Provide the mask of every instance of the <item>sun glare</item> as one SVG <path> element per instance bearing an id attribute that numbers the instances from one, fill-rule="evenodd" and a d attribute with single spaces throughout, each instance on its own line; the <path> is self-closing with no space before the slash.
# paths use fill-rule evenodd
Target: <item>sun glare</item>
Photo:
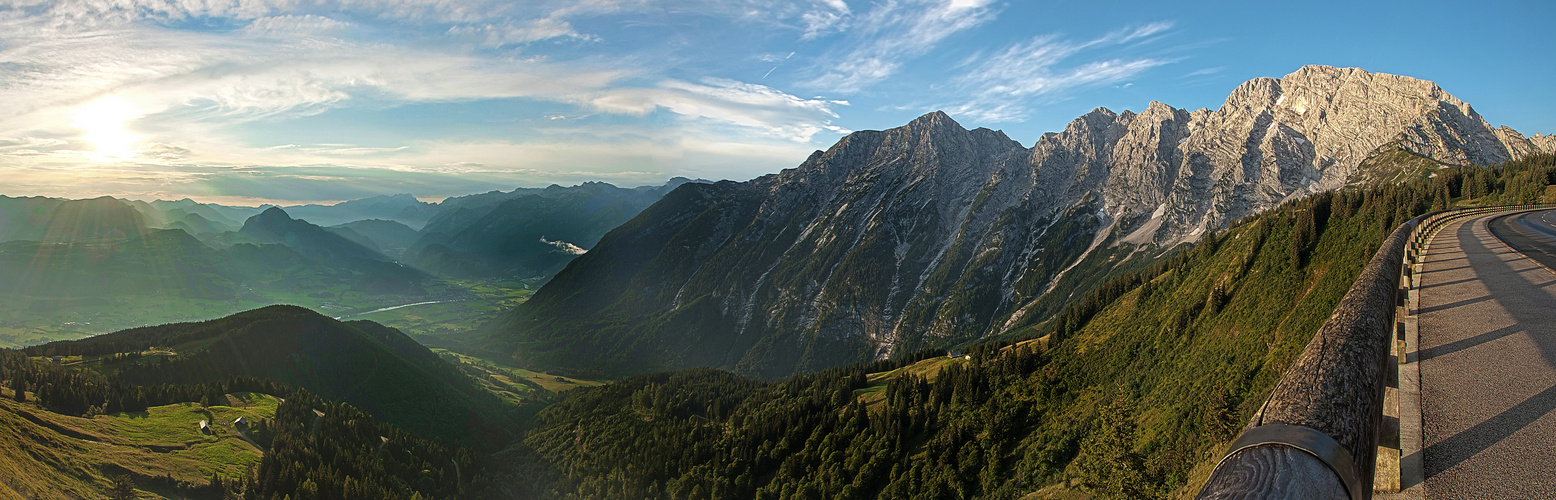
<path id="1" fill-rule="evenodd" d="M 95 161 L 104 162 L 125 160 L 134 156 L 134 147 L 139 137 L 124 129 L 125 123 L 140 116 L 135 107 L 125 99 L 115 96 L 107 96 L 93 101 L 77 109 L 73 114 L 74 126 L 84 131 L 82 138 L 91 144 L 93 148 L 90 158 Z"/>

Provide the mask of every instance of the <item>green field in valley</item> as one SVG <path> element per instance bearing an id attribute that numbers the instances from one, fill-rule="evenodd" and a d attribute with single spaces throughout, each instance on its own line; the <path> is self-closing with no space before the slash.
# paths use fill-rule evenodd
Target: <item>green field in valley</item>
<path id="1" fill-rule="evenodd" d="M 453 279 L 444 283 L 448 289 L 462 292 L 455 298 L 405 303 L 413 305 L 384 310 L 361 308 L 343 314 L 325 313 L 345 319 L 359 319 L 370 320 L 402 331 L 414 337 L 436 337 L 460 334 L 474 330 L 499 314 L 527 300 L 544 282 L 532 280 L 459 281 Z M 447 293 L 451 298 L 457 294 Z"/>
<path id="2" fill-rule="evenodd" d="M 569 377 L 546 373 L 538 372 L 497 363 L 492 361 L 442 349 L 432 349 L 446 360 L 464 370 L 475 379 L 480 382 L 485 389 L 515 404 L 522 404 L 530 402 L 546 401 L 571 389 L 603 385 L 610 381 Z"/>

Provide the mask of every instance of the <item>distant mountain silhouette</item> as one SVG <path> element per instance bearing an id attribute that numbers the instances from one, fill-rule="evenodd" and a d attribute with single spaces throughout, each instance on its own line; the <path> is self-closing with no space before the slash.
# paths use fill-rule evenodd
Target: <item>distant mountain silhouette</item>
<path id="1" fill-rule="evenodd" d="M 183 215 L 169 224 L 171 228 L 180 229 L 192 235 L 199 236 L 219 234 L 231 230 L 226 226 L 215 222 L 205 218 L 197 213 L 184 213 Z M 173 211 L 169 214 L 180 213 L 180 211 Z"/>
<path id="2" fill-rule="evenodd" d="M 391 220 L 417 228 L 422 227 L 435 212 L 434 204 L 422 202 L 410 194 L 395 194 L 375 196 L 328 205 L 311 204 L 284 207 L 286 211 L 294 217 L 322 226 L 333 226 L 368 219 L 378 219 Z"/>
<path id="3" fill-rule="evenodd" d="M 36 197 L 11 197 L 0 195 L 0 242 L 19 240 L 42 240 L 47 228 L 47 223 L 55 208 L 66 201 L 60 198 Z"/>
<path id="4" fill-rule="evenodd" d="M 127 204 L 114 198 L 106 196 L 92 199 L 66 201 L 54 208 L 46 224 L 43 240 L 50 242 L 79 242 L 124 241 L 138 238 L 150 232 L 150 228 L 145 217 Z"/>
<path id="5" fill-rule="evenodd" d="M 398 257 L 419 238 L 417 231 L 402 223 L 390 220 L 368 219 L 327 227 L 327 230 L 391 257 Z"/>
<path id="6" fill-rule="evenodd" d="M 304 220 L 291 218 L 286 211 L 278 207 L 272 207 L 257 215 L 249 218 L 238 232 L 238 241 L 275 244 L 282 244 L 312 256 L 330 259 L 364 259 L 387 261 L 392 260 L 376 251 Z"/>
<path id="7" fill-rule="evenodd" d="M 132 240 L 89 242 L 45 242 L 22 240 L 0 243 L 0 293 L 12 293 L 32 299 L 34 304 L 46 304 L 55 299 L 133 295 L 167 295 L 194 298 L 227 299 L 233 296 L 246 271 L 264 271 L 253 266 L 237 266 L 222 252 L 209 247 L 181 229 L 150 231 Z"/>

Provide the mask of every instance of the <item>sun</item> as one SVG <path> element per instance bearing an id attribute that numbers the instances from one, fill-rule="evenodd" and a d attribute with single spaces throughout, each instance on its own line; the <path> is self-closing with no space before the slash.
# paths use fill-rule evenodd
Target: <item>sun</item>
<path id="1" fill-rule="evenodd" d="M 125 99 L 115 96 L 108 96 L 97 99 L 78 108 L 72 115 L 74 126 L 84 131 L 82 138 L 91 144 L 93 148 L 90 158 L 95 161 L 104 162 L 125 160 L 133 157 L 139 137 L 125 130 L 125 123 L 141 116 L 137 109 Z"/>

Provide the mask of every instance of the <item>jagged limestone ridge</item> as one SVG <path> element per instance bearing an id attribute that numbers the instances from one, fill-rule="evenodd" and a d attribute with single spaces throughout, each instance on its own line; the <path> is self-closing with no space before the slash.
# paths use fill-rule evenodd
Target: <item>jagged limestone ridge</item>
<path id="1" fill-rule="evenodd" d="M 668 366 L 715 365 L 767 376 L 817 368 L 862 356 L 881 357 L 899 346 L 924 346 L 997 333 L 1031 322 L 1031 308 L 1070 269 L 1097 249 L 1119 244 L 1167 248 L 1286 201 L 1348 184 L 1368 155 L 1387 144 L 1444 164 L 1492 163 L 1548 149 L 1556 140 L 1493 128 L 1469 106 L 1427 80 L 1310 65 L 1280 79 L 1259 78 L 1238 86 L 1219 109 L 1189 111 L 1154 102 L 1140 113 L 1095 109 L 1025 148 L 996 130 L 963 128 L 943 112 L 929 113 L 900 128 L 853 133 L 794 168 L 745 182 L 691 188 L 614 232 L 562 274 L 525 306 L 526 311 L 590 311 L 623 317 L 627 327 L 610 335 L 645 335 L 653 340 L 612 339 L 620 345 L 659 345 Z M 654 243 L 623 261 L 609 262 L 605 255 L 626 256 L 628 244 Z M 598 282 L 607 269 L 614 276 L 630 276 L 627 284 Z M 600 303 L 587 305 L 567 297 L 586 297 Z M 524 349 L 545 349 L 542 341 Z"/>

